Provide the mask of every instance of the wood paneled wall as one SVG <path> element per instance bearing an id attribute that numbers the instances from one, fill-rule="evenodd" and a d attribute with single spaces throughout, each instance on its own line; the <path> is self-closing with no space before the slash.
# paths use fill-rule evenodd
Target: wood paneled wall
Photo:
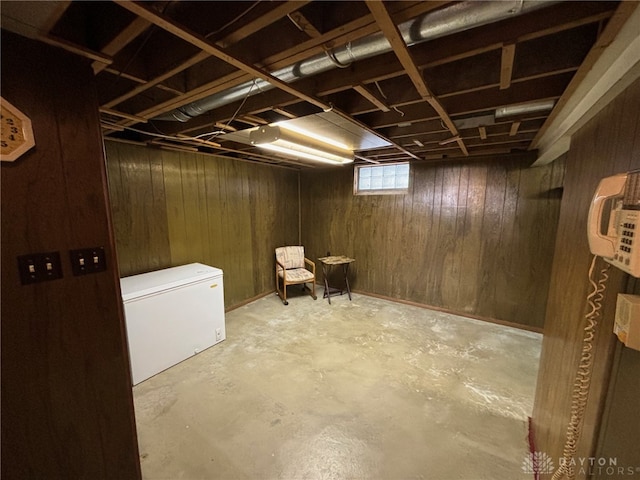
<path id="1" fill-rule="evenodd" d="M 113 214 L 121 277 L 198 261 L 224 270 L 225 292 L 225 306 L 229 308 L 274 289 L 274 249 L 278 246 L 298 243 L 298 173 L 291 170 L 260 165 L 224 158 L 185 152 L 166 151 L 112 142 L 106 142 L 109 189 Z"/>
<path id="2" fill-rule="evenodd" d="M 543 324 L 564 169 L 562 161 L 540 168 L 529 168 L 530 156 L 513 156 L 510 160 L 494 159 L 464 163 L 439 164 L 413 163 L 410 193 L 406 195 L 353 196 L 353 170 L 349 168 L 302 174 L 303 242 L 313 260 L 328 253 L 349 255 L 356 259 L 351 271 L 351 284 L 354 289 L 441 308 L 465 314 L 540 328 Z"/>
<path id="3" fill-rule="evenodd" d="M 590 202 L 601 177 L 640 168 L 640 80 L 639 79 L 573 136 L 566 166 L 565 186 L 560 215 L 545 327 L 544 337 L 533 419 L 536 448 L 557 459 L 562 453 L 566 427 L 569 420 L 572 384 L 582 347 L 582 332 L 585 326 L 584 316 L 587 311 L 585 300 L 589 290 L 587 275 L 591 259 L 586 236 L 586 223 Z M 615 341 L 612 331 L 616 294 L 625 291 L 628 277 L 619 270 L 611 268 L 599 333 L 595 340 L 592 386 L 578 456 L 587 457 L 593 455 L 611 369 L 611 364 Z"/>
<path id="4" fill-rule="evenodd" d="M 39 479 L 140 479 L 140 471 L 128 356 L 114 244 L 107 199 L 106 176 L 98 112 L 98 103 L 93 87 L 94 77 L 89 61 L 8 33 L 2 30 L 2 96 L 31 118 L 37 145 L 15 162 L 1 164 L 2 278 L 1 331 L 2 417 L 2 478 L 6 480 Z M 63 278 L 37 284 L 21 286 L 16 256 L 51 251 L 60 252 Z M 69 249 L 105 247 L 107 271 L 78 277 L 72 274 Z"/>

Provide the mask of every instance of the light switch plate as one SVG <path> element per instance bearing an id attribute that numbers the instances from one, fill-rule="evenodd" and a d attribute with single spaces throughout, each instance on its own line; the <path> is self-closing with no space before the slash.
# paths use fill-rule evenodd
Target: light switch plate
<path id="1" fill-rule="evenodd" d="M 39 253 L 17 256 L 20 277 L 22 285 L 27 285 L 40 282 L 58 279 L 63 277 L 62 269 L 59 252 L 49 252 L 45 253 Z"/>
<path id="2" fill-rule="evenodd" d="M 77 276 L 100 272 L 106 270 L 106 261 L 104 247 L 92 247 L 83 249 L 71 250 L 69 251 L 73 274 Z"/>

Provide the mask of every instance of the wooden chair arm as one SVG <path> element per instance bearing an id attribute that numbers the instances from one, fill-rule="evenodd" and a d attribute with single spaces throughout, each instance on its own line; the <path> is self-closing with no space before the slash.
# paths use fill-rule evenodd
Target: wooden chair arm
<path id="1" fill-rule="evenodd" d="M 275 266 L 276 272 L 276 276 L 278 273 L 278 267 L 279 265 L 282 269 L 283 273 L 283 281 L 286 285 L 286 271 L 287 271 L 283 264 L 281 263 L 276 259 L 276 268 Z"/>
<path id="2" fill-rule="evenodd" d="M 312 271 L 315 277 L 316 266 L 315 268 L 315 263 L 309 259 L 305 257 L 304 260 L 308 265 L 312 267 Z"/>

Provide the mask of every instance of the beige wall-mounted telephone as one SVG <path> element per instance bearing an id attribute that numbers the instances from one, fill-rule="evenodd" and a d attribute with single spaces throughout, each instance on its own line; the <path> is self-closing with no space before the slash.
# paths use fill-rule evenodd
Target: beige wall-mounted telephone
<path id="1" fill-rule="evenodd" d="M 592 253 L 602 257 L 614 266 L 636 277 L 640 277 L 640 172 L 632 172 L 606 177 L 601 180 L 595 193 L 590 207 L 587 225 L 589 246 Z"/>
<path id="2" fill-rule="evenodd" d="M 604 298 L 608 276 L 608 266 L 602 269 L 597 282 L 593 276 L 597 256 L 603 257 L 606 262 L 636 277 L 640 277 L 640 171 L 630 172 L 601 179 L 591 203 L 587 225 L 589 248 L 594 255 L 589 272 L 589 281 L 592 287 L 587 297 L 588 312 L 585 316 L 586 326 L 583 332 L 583 348 L 574 382 L 571 403 L 571 414 L 560 466 L 553 474 L 552 480 L 576 479 L 575 460 L 589 394 L 593 362 L 593 345 Z M 629 346 L 635 345 L 633 334 L 640 330 L 637 324 L 640 310 L 628 296 L 619 296 L 615 333 Z"/>

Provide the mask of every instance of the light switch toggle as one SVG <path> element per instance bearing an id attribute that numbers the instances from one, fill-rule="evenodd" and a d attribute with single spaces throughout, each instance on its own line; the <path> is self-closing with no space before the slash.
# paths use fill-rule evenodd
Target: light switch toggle
<path id="1" fill-rule="evenodd" d="M 18 266 L 21 283 L 25 285 L 58 279 L 63 277 L 59 252 L 49 252 L 45 253 L 37 253 L 18 256 Z"/>
<path id="2" fill-rule="evenodd" d="M 106 270 L 106 261 L 104 247 L 92 247 L 94 248 L 89 248 L 73 250 L 70 251 L 70 258 L 73 272 L 75 276 L 101 272 Z"/>

